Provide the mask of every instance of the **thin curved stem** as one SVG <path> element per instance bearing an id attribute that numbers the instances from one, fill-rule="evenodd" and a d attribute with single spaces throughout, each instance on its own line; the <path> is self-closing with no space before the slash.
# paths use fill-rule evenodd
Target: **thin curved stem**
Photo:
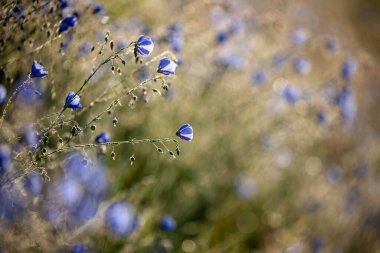
<path id="1" fill-rule="evenodd" d="M 134 139 L 122 141 L 107 142 L 101 143 L 97 143 L 79 144 L 67 147 L 60 148 L 53 151 L 47 154 L 43 155 L 39 157 L 40 159 L 48 157 L 54 154 L 60 153 L 66 151 L 78 148 L 84 149 L 89 148 L 95 148 L 103 146 L 117 146 L 125 144 L 130 144 L 135 145 L 133 144 L 148 143 L 153 143 L 174 142 L 178 147 L 178 141 L 174 139 L 170 138 L 158 138 L 156 139 Z"/>

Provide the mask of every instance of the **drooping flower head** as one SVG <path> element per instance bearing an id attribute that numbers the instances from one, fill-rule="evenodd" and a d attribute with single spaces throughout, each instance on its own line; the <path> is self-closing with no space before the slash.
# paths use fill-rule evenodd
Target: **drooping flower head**
<path id="1" fill-rule="evenodd" d="M 140 36 L 138 40 L 136 41 L 135 46 L 135 54 L 137 53 L 142 56 L 145 57 L 150 55 L 154 48 L 154 44 L 151 38 L 147 36 Z"/>
<path id="2" fill-rule="evenodd" d="M 64 32 L 65 33 L 69 31 L 67 30 L 71 27 L 75 27 L 77 23 L 77 19 L 76 15 L 69 15 L 61 21 L 58 32 L 60 33 Z"/>
<path id="3" fill-rule="evenodd" d="M 127 236 L 131 234 L 138 226 L 138 216 L 130 205 L 130 204 L 124 201 L 116 201 L 111 204 L 106 211 L 106 223 L 109 230 L 116 235 L 121 236 Z"/>
<path id="4" fill-rule="evenodd" d="M 177 66 L 177 64 L 173 61 L 166 57 L 164 58 L 163 58 L 159 61 L 157 71 L 159 73 L 161 73 L 165 75 L 169 75 L 174 74 Z"/>
<path id="5" fill-rule="evenodd" d="M 80 97 L 77 95 L 72 91 L 70 91 L 66 98 L 66 101 L 65 106 L 74 110 L 81 108 L 82 108 L 82 106 L 80 102 Z"/>
<path id="6" fill-rule="evenodd" d="M 110 141 L 110 137 L 108 133 L 104 132 L 102 132 L 96 136 L 95 141 L 97 143 L 103 143 L 108 142 Z"/>
<path id="7" fill-rule="evenodd" d="M 32 66 L 30 76 L 31 78 L 35 78 L 35 77 L 39 78 L 43 78 L 47 76 L 48 75 L 48 71 L 45 70 L 43 66 L 39 64 L 36 60 L 34 60 Z"/>
<path id="8" fill-rule="evenodd" d="M 176 133 L 176 135 L 182 139 L 187 141 L 191 141 L 193 138 L 193 129 L 189 124 L 185 124 L 181 126 Z"/>

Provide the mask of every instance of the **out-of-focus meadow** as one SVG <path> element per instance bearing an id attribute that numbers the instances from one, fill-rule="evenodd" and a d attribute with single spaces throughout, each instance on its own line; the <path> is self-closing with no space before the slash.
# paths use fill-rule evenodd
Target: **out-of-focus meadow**
<path id="1" fill-rule="evenodd" d="M 380 2 L 355 0 L 307 1 L 294 0 L 178 1 L 148 0 L 141 1 L 109 0 L 99 1 L 3 1 L 1 15 L 0 110 L 0 252 L 244 252 L 329 253 L 380 252 L 380 118 L 378 110 L 380 99 Z M 150 56 L 143 57 L 130 50 L 141 34 L 151 37 L 155 48 Z M 156 73 L 158 59 L 167 56 L 178 65 L 174 75 Z M 189 143 L 175 135 L 183 123 L 189 123 L 194 130 L 194 139 Z M 28 78 L 33 60 L 37 60 L 49 73 L 45 78 Z M 70 90 L 79 95 L 82 108 L 72 111 L 74 101 L 66 98 Z M 73 23 L 62 26 L 68 16 Z"/>

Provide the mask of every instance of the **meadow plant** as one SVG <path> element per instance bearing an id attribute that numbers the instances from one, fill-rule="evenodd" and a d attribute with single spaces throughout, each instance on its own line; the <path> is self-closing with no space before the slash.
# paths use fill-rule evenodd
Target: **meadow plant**
<path id="1" fill-rule="evenodd" d="M 226 1 L 123 1 L 115 0 L 96 2 L 91 0 L 17 1 L 2 1 L 0 51 L 0 215 L 0 252 L 330 252 L 379 252 L 380 222 L 378 192 L 379 142 L 376 95 L 368 96 L 364 89 L 373 81 L 364 69 L 374 69 L 373 57 L 363 49 L 350 46 L 351 37 L 335 31 L 347 29 L 324 19 L 328 14 L 315 7 L 314 1 Z"/>

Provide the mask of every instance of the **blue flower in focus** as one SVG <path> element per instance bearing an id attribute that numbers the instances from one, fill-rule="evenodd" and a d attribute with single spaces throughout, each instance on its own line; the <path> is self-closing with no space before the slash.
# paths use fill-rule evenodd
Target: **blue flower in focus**
<path id="1" fill-rule="evenodd" d="M 160 228 L 164 231 L 171 232 L 175 231 L 176 227 L 176 222 L 172 217 L 168 215 L 164 215 L 161 219 L 159 224 Z"/>
<path id="2" fill-rule="evenodd" d="M 39 64 L 36 60 L 34 60 L 32 66 L 30 76 L 30 78 L 35 78 L 35 77 L 39 78 L 43 78 L 47 76 L 48 75 L 48 71 L 45 70 L 43 66 Z"/>
<path id="3" fill-rule="evenodd" d="M 108 142 L 110 141 L 110 137 L 108 133 L 104 132 L 102 132 L 96 136 L 95 141 L 97 143 L 103 143 Z"/>
<path id="4" fill-rule="evenodd" d="M 165 75 L 169 75 L 174 74 L 177 66 L 177 64 L 173 61 L 166 57 L 164 58 L 163 58 L 159 61 L 157 71 L 159 73 L 161 73 Z"/>
<path id="5" fill-rule="evenodd" d="M 64 32 L 65 33 L 69 31 L 67 30 L 71 27 L 75 27 L 77 23 L 77 16 L 75 15 L 69 15 L 61 21 L 58 32 L 60 33 Z"/>
<path id="6" fill-rule="evenodd" d="M 299 100 L 300 96 L 300 94 L 298 90 L 294 87 L 288 85 L 283 89 L 282 94 L 282 95 L 288 103 L 293 104 L 294 104 Z"/>
<path id="7" fill-rule="evenodd" d="M 0 146 L 0 176 L 1 176 L 11 168 L 12 164 L 11 155 L 11 151 L 8 145 L 3 144 L 1 145 Z"/>
<path id="8" fill-rule="evenodd" d="M 72 91 L 70 91 L 66 98 L 66 101 L 65 106 L 74 110 L 81 108 L 82 108 L 82 106 L 80 102 L 80 97 L 77 95 Z"/>
<path id="9" fill-rule="evenodd" d="M 26 191 L 33 195 L 38 195 L 42 190 L 43 182 L 41 174 L 35 171 L 34 171 L 30 173 L 24 178 L 24 187 Z"/>
<path id="10" fill-rule="evenodd" d="M 0 85 L 0 104 L 4 103 L 6 100 L 7 95 L 7 91 L 5 87 L 5 85 L 4 87 L 1 83 Z"/>
<path id="11" fill-rule="evenodd" d="M 309 73 L 311 69 L 311 65 L 310 61 L 306 58 L 302 57 L 296 57 L 293 61 L 293 67 L 296 72 L 300 74 L 305 75 Z"/>
<path id="12" fill-rule="evenodd" d="M 138 52 L 141 56 L 149 56 L 153 50 L 154 48 L 154 44 L 151 38 L 147 36 L 140 36 L 138 40 L 136 41 L 135 46 L 135 56 Z"/>
<path id="13" fill-rule="evenodd" d="M 176 133 L 176 135 L 182 139 L 187 141 L 191 141 L 193 138 L 193 129 L 189 124 L 185 124 L 181 126 Z"/>
<path id="14" fill-rule="evenodd" d="M 124 201 L 116 201 L 111 204 L 106 211 L 106 223 L 109 230 L 116 235 L 121 236 L 129 236 L 138 226 L 138 218 L 136 214 L 130 204 Z"/>
<path id="15" fill-rule="evenodd" d="M 349 81 L 351 80 L 356 70 L 357 66 L 357 65 L 356 61 L 352 58 L 347 58 L 343 63 L 342 67 L 341 68 L 341 75 L 344 80 Z"/>

